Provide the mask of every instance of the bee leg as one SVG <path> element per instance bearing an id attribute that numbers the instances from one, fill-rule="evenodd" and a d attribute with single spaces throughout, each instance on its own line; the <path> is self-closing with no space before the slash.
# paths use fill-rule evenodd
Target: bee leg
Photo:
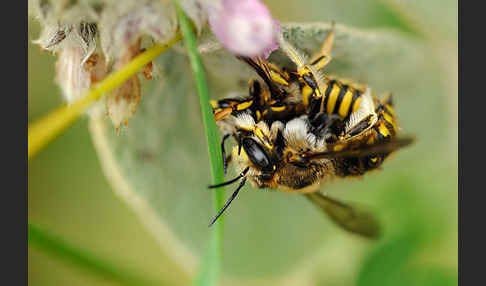
<path id="1" fill-rule="evenodd" d="M 227 167 L 228 163 L 226 155 L 225 147 L 224 144 L 226 139 L 229 138 L 230 134 L 226 134 L 223 138 L 221 142 L 221 149 L 222 153 L 223 165 L 224 175 L 226 175 L 227 171 Z"/>
<path id="2" fill-rule="evenodd" d="M 340 116 L 335 114 L 329 114 L 322 112 L 316 115 L 310 122 L 312 129 L 313 134 L 320 138 L 324 138 L 327 143 L 331 143 L 337 141 L 338 137 L 344 130 L 344 123 Z"/>
<path id="3" fill-rule="evenodd" d="M 260 105 L 263 105 L 264 103 L 261 98 L 262 88 L 260 83 L 258 80 L 252 79 L 249 83 L 249 96 L 251 99 L 252 97 L 254 101 Z"/>
<path id="4" fill-rule="evenodd" d="M 210 102 L 212 107 L 215 120 L 219 121 L 227 118 L 234 113 L 232 112 L 243 111 L 249 109 L 253 105 L 254 101 L 253 96 L 248 98 L 242 99 L 228 98 L 222 99 L 218 101 L 212 100 Z"/>
<path id="5" fill-rule="evenodd" d="M 370 127 L 370 120 L 372 116 L 371 114 L 363 119 L 358 123 L 353 126 L 345 135 L 346 136 L 354 136 L 359 134 L 365 130 Z"/>
<path id="6" fill-rule="evenodd" d="M 321 48 L 319 52 L 313 56 L 309 63 L 312 66 L 317 70 L 319 70 L 325 67 L 331 60 L 331 53 L 334 42 L 335 34 L 335 25 L 334 20 L 331 24 L 331 28 L 330 30 L 324 39 Z"/>

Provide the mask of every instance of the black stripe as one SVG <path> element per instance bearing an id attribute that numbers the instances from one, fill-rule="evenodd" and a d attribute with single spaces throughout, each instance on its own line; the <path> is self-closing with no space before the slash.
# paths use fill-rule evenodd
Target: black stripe
<path id="1" fill-rule="evenodd" d="M 384 106 L 380 104 L 379 104 L 377 108 L 375 109 L 375 113 L 379 114 L 379 119 L 380 117 L 381 115 L 381 119 L 383 117 L 382 113 L 384 112 Z"/>
<path id="2" fill-rule="evenodd" d="M 383 119 L 383 121 L 385 125 L 385 126 L 388 130 L 388 131 L 391 135 L 392 136 L 396 135 L 395 134 L 395 131 L 392 125 L 387 121 Z"/>
<path id="3" fill-rule="evenodd" d="M 311 65 L 315 65 L 317 63 L 325 57 L 323 54 L 322 56 L 321 56 L 312 62 L 311 61 Z"/>
<path id="4" fill-rule="evenodd" d="M 314 94 L 314 91 L 318 88 L 317 85 L 316 81 L 314 79 L 312 75 L 312 77 L 307 75 L 303 75 L 302 77 L 305 82 L 312 88 Z"/>
<path id="5" fill-rule="evenodd" d="M 309 108 L 309 118 L 313 118 L 314 116 L 320 112 L 320 105 L 322 100 L 324 100 L 324 97 L 321 96 L 320 98 L 316 98 L 310 97 L 311 101 L 308 108 Z"/>
<path id="6" fill-rule="evenodd" d="M 327 108 L 327 104 L 330 92 L 331 92 L 334 86 L 335 82 L 336 81 L 332 80 L 330 82 L 329 80 L 328 86 L 325 92 L 325 96 L 323 106 L 324 110 L 328 109 Z"/>
<path id="7" fill-rule="evenodd" d="M 360 92 L 356 89 L 355 88 L 353 95 L 352 101 L 350 107 L 350 111 L 348 115 L 350 115 L 351 114 L 355 103 L 357 99 L 361 96 Z"/>
<path id="8" fill-rule="evenodd" d="M 381 141 L 385 138 L 383 134 L 381 134 L 378 128 L 379 127 L 374 127 L 374 129 L 376 132 L 378 136 L 378 141 Z"/>
<path id="9" fill-rule="evenodd" d="M 385 104 L 382 109 L 383 109 L 383 111 L 392 117 L 394 117 L 392 113 L 390 112 L 386 106 Z"/>
<path id="10" fill-rule="evenodd" d="M 393 96 L 390 94 L 385 103 L 386 104 L 387 104 L 393 107 L 394 105 L 393 100 Z"/>
<path id="11" fill-rule="evenodd" d="M 250 98 L 254 98 L 255 101 L 259 102 L 261 97 L 261 87 L 260 83 L 256 80 L 253 80 L 250 86 L 249 90 L 249 94 Z"/>
<path id="12" fill-rule="evenodd" d="M 345 94 L 348 88 L 348 86 L 347 85 L 343 85 L 341 89 L 339 95 L 338 93 L 338 97 L 334 106 L 334 109 L 332 113 L 337 113 L 337 111 L 338 111 Z"/>

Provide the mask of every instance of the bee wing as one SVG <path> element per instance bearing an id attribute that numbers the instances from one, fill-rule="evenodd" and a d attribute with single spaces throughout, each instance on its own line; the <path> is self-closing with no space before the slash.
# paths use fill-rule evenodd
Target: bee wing
<path id="1" fill-rule="evenodd" d="M 311 201 L 323 211 L 337 224 L 346 230 L 359 235 L 369 238 L 378 238 L 380 234 L 380 225 L 376 217 L 370 212 L 352 205 L 345 204 L 322 194 L 318 192 L 305 194 Z"/>
<path id="2" fill-rule="evenodd" d="M 243 61 L 252 67 L 257 73 L 265 82 L 269 88 L 272 95 L 283 96 L 284 94 L 282 88 L 276 84 L 272 77 L 271 70 L 278 73 L 282 77 L 284 77 L 283 73 L 280 70 L 276 70 L 275 66 L 270 67 L 270 64 L 265 60 L 261 58 L 255 57 L 257 58 L 242 57 L 244 56 L 237 56 L 237 58 Z"/>
<path id="3" fill-rule="evenodd" d="M 405 137 L 398 137 L 393 139 L 389 141 L 385 141 L 370 145 L 361 146 L 356 149 L 344 149 L 337 151 L 330 151 L 315 153 L 308 154 L 304 155 L 304 158 L 309 159 L 337 158 L 354 157 L 362 157 L 367 156 L 373 154 L 387 154 L 409 145 L 415 141 L 414 137 L 407 136 Z M 331 145 L 329 147 L 330 150 L 334 149 L 335 146 Z M 340 145 L 338 143 L 334 145 Z"/>

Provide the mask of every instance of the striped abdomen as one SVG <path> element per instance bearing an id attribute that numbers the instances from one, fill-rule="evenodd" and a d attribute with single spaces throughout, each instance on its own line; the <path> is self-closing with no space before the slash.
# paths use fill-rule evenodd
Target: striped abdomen
<path id="1" fill-rule="evenodd" d="M 373 127 L 376 133 L 377 140 L 379 141 L 384 140 L 390 137 L 394 137 L 398 131 L 397 124 L 395 118 L 394 110 L 391 102 L 387 99 L 376 108 L 376 113 L 378 117 L 378 121 Z"/>
<path id="2" fill-rule="evenodd" d="M 308 108 L 309 108 L 311 116 L 321 112 L 324 112 L 328 114 L 334 114 L 339 115 L 342 119 L 346 119 L 354 112 L 358 110 L 361 99 L 362 92 L 357 89 L 350 86 L 334 80 L 331 80 L 325 83 L 320 97 L 311 96 L 312 90 L 306 84 L 302 89 L 302 94 L 304 102 L 309 104 Z"/>

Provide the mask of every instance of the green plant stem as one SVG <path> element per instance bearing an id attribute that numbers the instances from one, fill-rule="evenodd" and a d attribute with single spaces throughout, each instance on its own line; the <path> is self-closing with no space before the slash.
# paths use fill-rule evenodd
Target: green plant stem
<path id="1" fill-rule="evenodd" d="M 222 164 L 222 154 L 219 145 L 219 138 L 218 133 L 209 99 L 205 70 L 197 50 L 196 39 L 189 20 L 180 7 L 178 2 L 175 0 L 183 40 L 187 51 L 194 76 L 199 97 L 203 122 L 205 128 L 211 169 L 212 180 L 214 184 L 222 182 L 224 178 Z M 216 223 L 211 227 L 211 239 L 206 258 L 199 275 L 196 280 L 196 285 L 216 285 L 221 269 L 223 228 L 223 217 L 220 217 Z M 222 188 L 219 188 L 214 191 L 214 209 L 216 213 L 223 205 Z"/>
<path id="2" fill-rule="evenodd" d="M 77 247 L 50 233 L 37 225 L 28 222 L 28 244 L 44 251 L 49 254 L 65 260 L 73 264 L 91 272 L 103 278 L 106 278 L 118 282 L 124 285 L 161 285 L 161 282 L 149 281 L 140 274 L 134 274 L 133 272 L 115 265 L 100 258 Z"/>

